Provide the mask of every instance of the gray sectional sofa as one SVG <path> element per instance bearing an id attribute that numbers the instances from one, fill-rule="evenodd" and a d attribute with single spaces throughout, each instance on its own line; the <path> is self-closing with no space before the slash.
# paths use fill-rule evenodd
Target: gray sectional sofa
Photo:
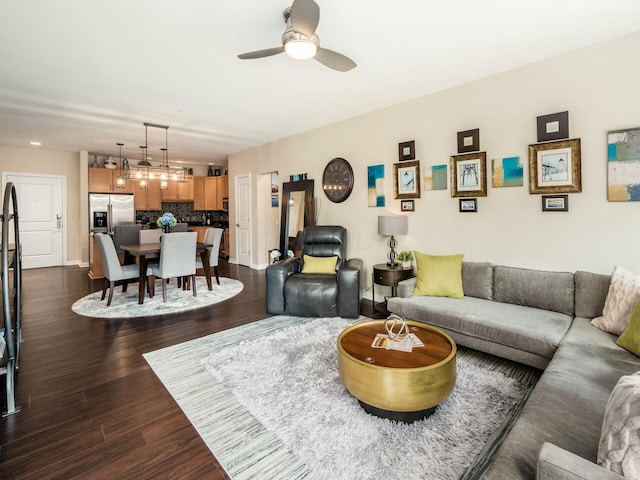
<path id="1" fill-rule="evenodd" d="M 515 423 L 501 445 L 483 478 L 488 480 L 539 479 L 620 479 L 624 478 L 597 465 L 596 460 L 605 408 L 610 394 L 620 377 L 640 371 L 640 358 L 616 345 L 617 336 L 602 331 L 590 324 L 590 319 L 602 315 L 611 276 L 579 271 L 575 273 L 541 271 L 495 265 L 488 263 L 462 262 L 463 299 L 441 297 L 413 296 L 415 278 L 399 283 L 398 296 L 388 299 L 389 312 L 438 327 L 450 335 L 458 344 L 543 369 L 543 374 Z"/>

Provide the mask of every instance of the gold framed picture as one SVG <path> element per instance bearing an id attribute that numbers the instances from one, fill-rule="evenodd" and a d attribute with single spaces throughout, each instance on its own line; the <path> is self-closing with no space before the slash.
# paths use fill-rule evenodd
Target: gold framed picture
<path id="1" fill-rule="evenodd" d="M 486 164 L 486 152 L 479 152 L 470 154 L 456 155 L 451 157 L 451 171 L 450 175 L 452 188 L 451 197 L 474 197 L 487 195 Z"/>
<path id="2" fill-rule="evenodd" d="M 577 193 L 582 191 L 581 176 L 581 147 L 580 138 L 560 141 L 529 145 L 529 189 L 531 194 L 552 193 Z"/>
<path id="3" fill-rule="evenodd" d="M 394 198 L 399 199 L 420 198 L 420 174 L 419 161 L 404 161 L 404 162 L 394 164 Z"/>

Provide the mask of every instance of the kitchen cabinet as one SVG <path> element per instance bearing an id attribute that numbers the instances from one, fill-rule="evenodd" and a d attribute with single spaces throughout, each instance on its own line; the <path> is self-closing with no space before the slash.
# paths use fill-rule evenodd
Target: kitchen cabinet
<path id="1" fill-rule="evenodd" d="M 89 248 L 90 246 L 89 259 L 90 259 L 88 276 L 92 279 L 99 279 L 104 277 L 104 274 L 102 262 L 95 237 L 91 234 Z"/>
<path id="2" fill-rule="evenodd" d="M 189 230 L 198 232 L 197 233 L 197 241 L 200 242 L 204 242 L 205 233 L 207 229 L 212 227 L 206 226 L 191 226 L 193 227 L 189 227 Z"/>
<path id="3" fill-rule="evenodd" d="M 204 202 L 205 210 L 216 210 L 217 184 L 217 177 L 204 177 L 205 185 L 205 191 Z"/>
<path id="4" fill-rule="evenodd" d="M 205 177 L 201 176 L 193 176 L 194 190 L 194 197 L 193 210 L 197 211 L 202 210 L 206 210 L 205 205 Z"/>
<path id="5" fill-rule="evenodd" d="M 223 175 L 225 176 L 213 177 L 216 178 L 216 206 L 215 210 L 223 210 L 223 199 L 228 197 L 228 190 L 229 192 L 228 183 L 228 175 Z"/>
<path id="6" fill-rule="evenodd" d="M 178 202 L 194 202 L 194 181 L 193 177 L 188 177 L 187 182 L 182 182 L 168 181 L 168 187 L 166 190 L 162 190 L 162 201 L 165 202 L 171 201 Z"/>
<path id="7" fill-rule="evenodd" d="M 135 188 L 134 181 L 126 179 L 124 188 L 116 188 L 116 181 L 120 174 L 120 169 L 110 169 L 89 167 L 88 172 L 88 177 L 89 193 L 134 193 Z"/>
<path id="8" fill-rule="evenodd" d="M 147 188 L 140 187 L 139 182 L 135 182 L 134 200 L 135 210 L 161 210 L 162 208 L 161 201 L 162 203 L 160 184 L 159 182 L 152 181 L 147 183 Z"/>

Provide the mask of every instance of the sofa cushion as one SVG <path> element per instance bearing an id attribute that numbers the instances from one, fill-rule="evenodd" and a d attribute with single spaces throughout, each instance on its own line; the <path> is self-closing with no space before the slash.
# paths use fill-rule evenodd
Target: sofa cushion
<path id="1" fill-rule="evenodd" d="M 415 253 L 417 268 L 417 277 L 416 286 L 414 290 L 414 295 L 423 296 L 434 296 L 460 298 L 464 297 L 462 282 L 462 263 L 463 255 L 435 256 L 421 253 L 416 251 Z"/>
<path id="2" fill-rule="evenodd" d="M 633 310 L 628 326 L 618 338 L 616 344 L 621 347 L 639 356 L 640 356 L 640 302 L 637 302 Z"/>
<path id="3" fill-rule="evenodd" d="M 622 333 L 628 324 L 634 306 L 640 298 L 640 276 L 634 274 L 622 268 L 616 266 L 612 275 L 610 284 L 602 316 L 594 318 L 592 322 L 593 325 L 605 331 L 618 335 Z"/>
<path id="4" fill-rule="evenodd" d="M 575 284 L 575 317 L 593 318 L 601 316 L 603 311 L 611 279 L 611 275 L 606 275 L 582 271 L 578 271 L 574 274 Z"/>
<path id="5" fill-rule="evenodd" d="M 315 317 L 333 317 L 338 315 L 338 285 L 335 274 L 296 274 L 289 276 L 284 286 L 284 294 L 285 310 L 288 315 Z"/>
<path id="6" fill-rule="evenodd" d="M 301 273 L 306 274 L 312 273 L 327 274 L 336 274 L 336 265 L 338 258 L 337 256 L 323 257 L 316 257 L 307 255 L 303 255 L 303 267 Z"/>
<path id="7" fill-rule="evenodd" d="M 464 295 L 489 300 L 493 300 L 493 264 L 486 262 L 462 262 L 462 282 Z"/>
<path id="8" fill-rule="evenodd" d="M 549 359 L 553 356 L 561 340 L 571 325 L 572 318 L 564 314 L 506 303 L 502 303 L 465 296 L 462 300 L 443 297 L 414 296 L 409 298 L 400 298 L 396 297 L 388 299 L 388 309 L 409 319 L 423 322 L 431 325 L 525 351 L 537 354 Z"/>
<path id="9" fill-rule="evenodd" d="M 601 436 L 598 449 L 597 463 L 614 472 L 623 475 L 628 478 L 640 478 L 640 372 L 634 374 L 621 377 L 614 388 L 608 400 L 603 419 Z"/>
<path id="10" fill-rule="evenodd" d="M 527 401 L 518 419 L 497 453 L 491 466 L 483 479 L 534 479 L 537 454 L 544 442 L 550 442 L 591 462 L 596 462 L 602 422 L 606 405 L 611 391 L 620 377 L 636 372 L 640 367 L 639 359 L 616 345 L 614 336 L 601 331 L 590 325 L 588 319 L 575 319 L 569 331 Z M 595 350 L 581 342 L 586 341 L 603 341 Z M 606 351 L 616 352 L 620 355 L 607 355 Z M 597 350 L 602 354 L 593 354 Z"/>
<path id="11" fill-rule="evenodd" d="M 544 271 L 502 266 L 494 266 L 494 299 L 499 302 L 508 303 L 557 312 L 572 316 L 574 312 L 574 273 Z"/>

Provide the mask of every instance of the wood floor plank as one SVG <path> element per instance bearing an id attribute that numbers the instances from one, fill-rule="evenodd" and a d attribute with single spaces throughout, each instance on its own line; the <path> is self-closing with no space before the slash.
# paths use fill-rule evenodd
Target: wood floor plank
<path id="1" fill-rule="evenodd" d="M 179 314 L 135 319 L 97 319 L 78 316 L 71 311 L 71 305 L 78 299 L 101 288 L 101 281 L 89 280 L 86 268 L 62 267 L 25 270 L 23 274 L 22 312 L 24 342 L 21 346 L 20 368 L 17 384 L 17 400 L 23 409 L 19 414 L 0 419 L 0 479 L 92 479 L 97 478 L 142 479 L 146 478 L 197 479 L 228 479 L 226 475 L 188 420 L 142 357 L 144 353 L 265 318 L 265 273 L 221 261 L 220 274 L 243 281 L 244 290 L 234 298 L 209 307 Z"/>

